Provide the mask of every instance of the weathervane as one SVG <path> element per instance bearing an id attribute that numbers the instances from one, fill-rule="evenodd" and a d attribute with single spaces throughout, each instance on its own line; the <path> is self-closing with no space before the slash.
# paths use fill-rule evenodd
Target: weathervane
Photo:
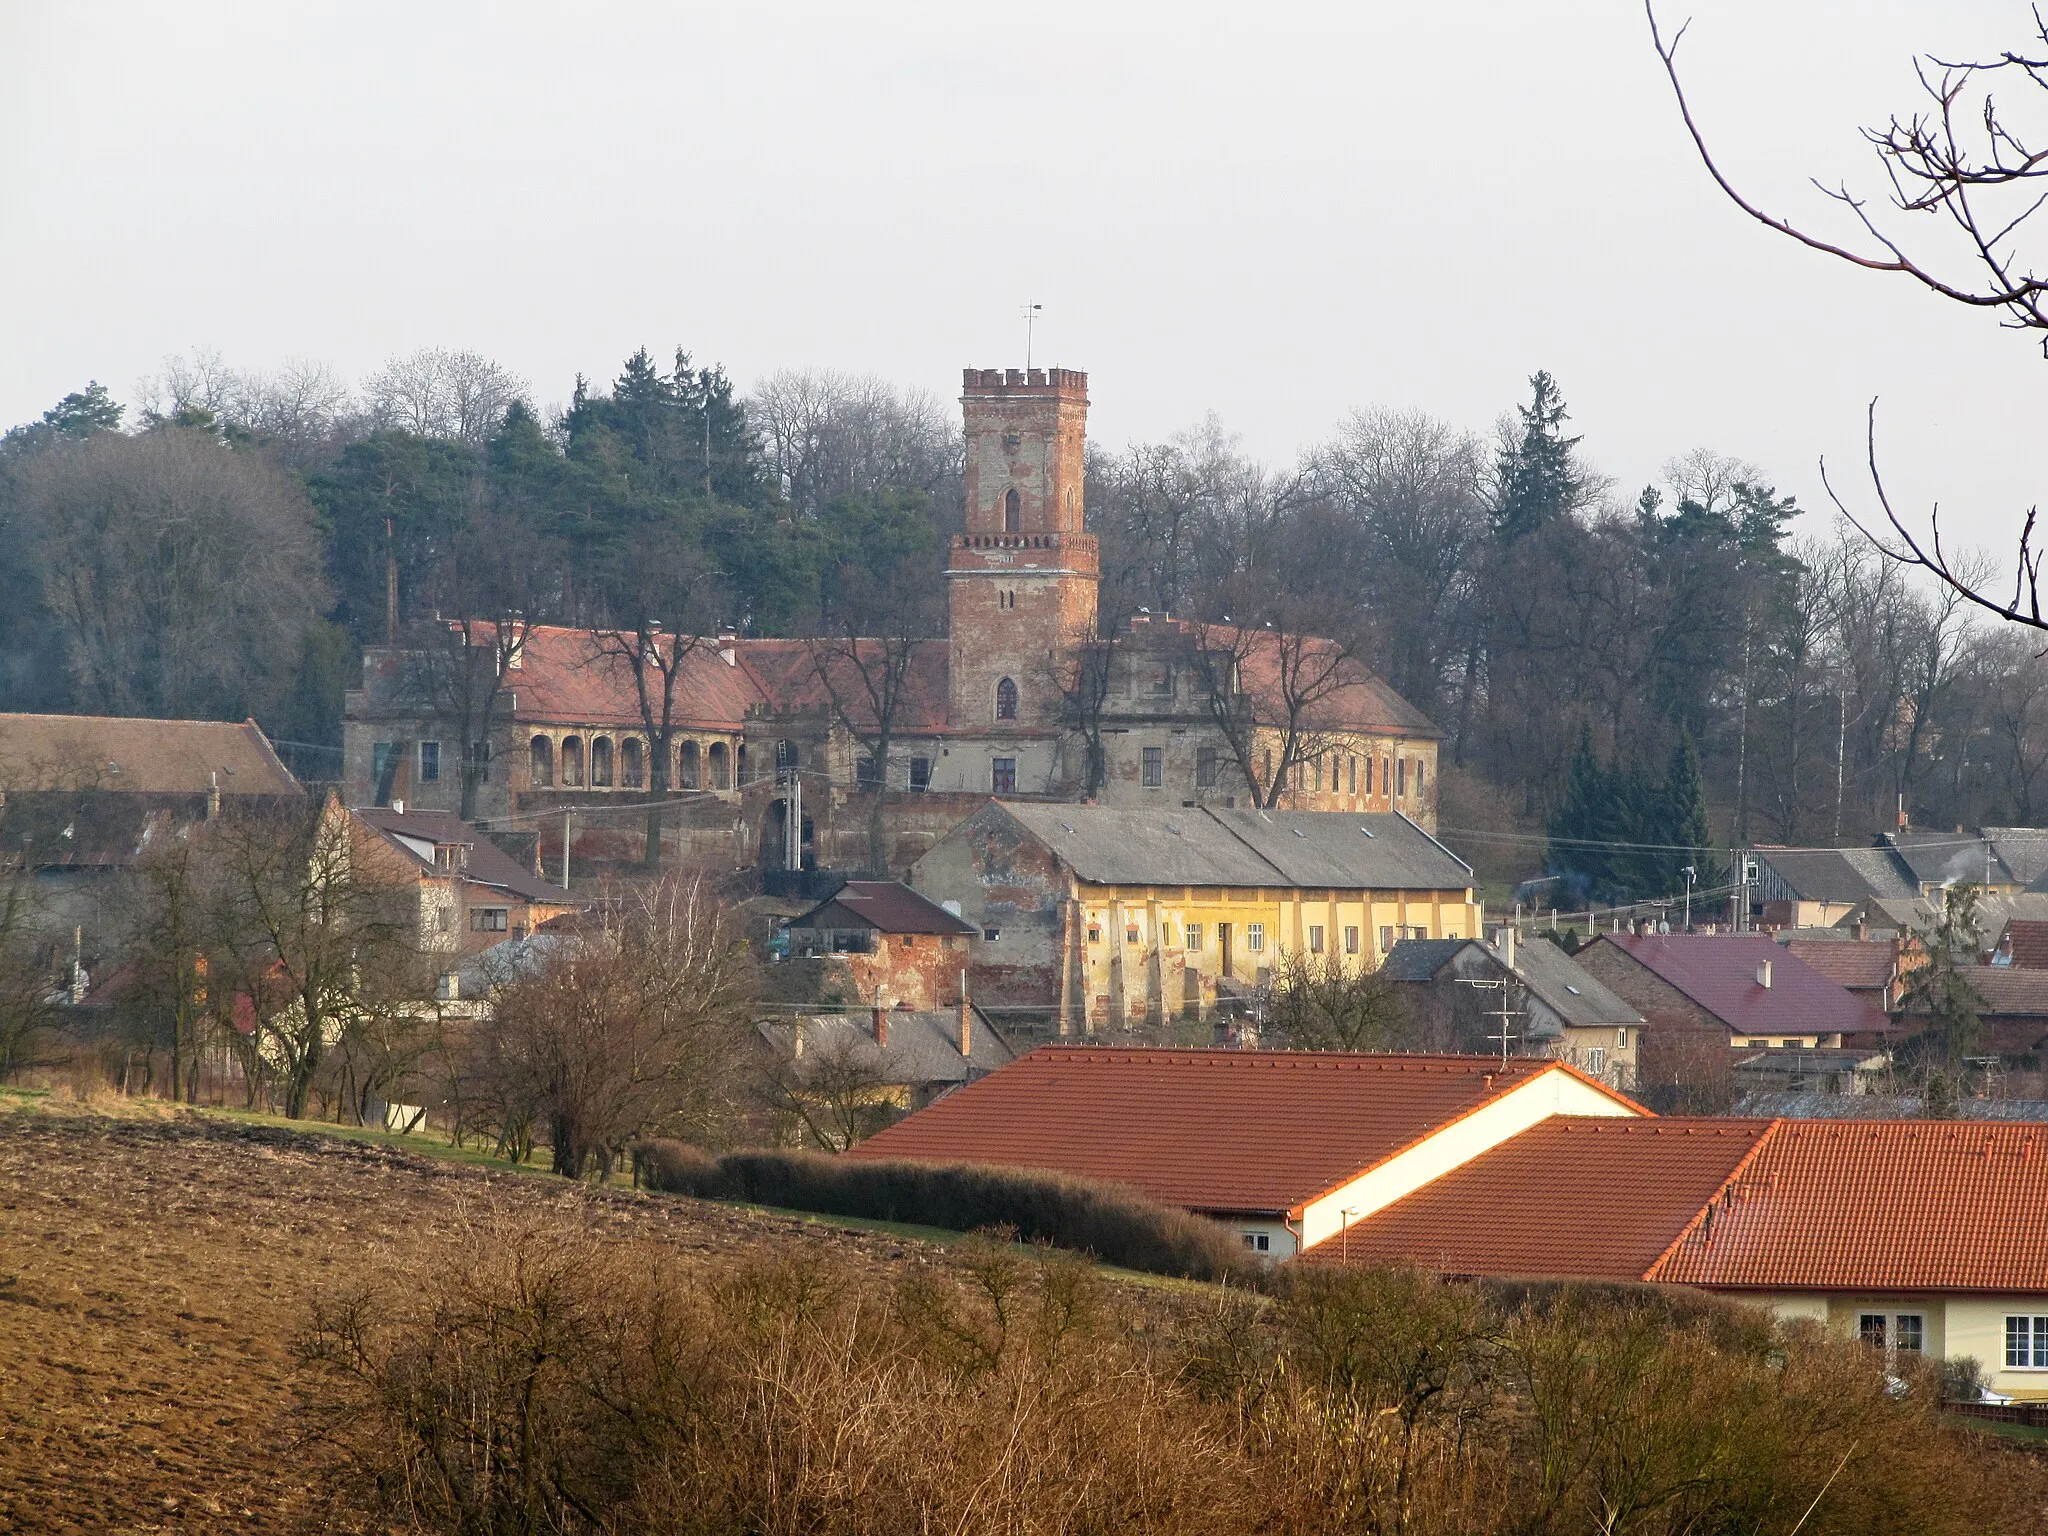
<path id="1" fill-rule="evenodd" d="M 1028 372 L 1031 365 L 1033 330 L 1043 308 L 1042 303 L 1030 302 L 1023 306 L 1021 317 L 1026 322 L 1027 340 L 1027 353 L 1026 364 Z"/>

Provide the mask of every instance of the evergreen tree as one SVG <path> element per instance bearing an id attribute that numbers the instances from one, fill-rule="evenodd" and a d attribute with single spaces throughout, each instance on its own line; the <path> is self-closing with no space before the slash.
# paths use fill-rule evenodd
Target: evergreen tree
<path id="1" fill-rule="evenodd" d="M 1670 893 L 1684 890 L 1683 870 L 1687 865 L 1700 869 L 1711 839 L 1700 758 L 1690 731 L 1682 733 L 1671 757 L 1662 793 L 1662 823 L 1665 836 L 1658 840 L 1687 851 L 1664 854 L 1663 888 Z"/>
<path id="2" fill-rule="evenodd" d="M 1555 524 L 1577 508 L 1586 494 L 1586 479 L 1576 457 L 1580 437 L 1564 437 L 1562 428 L 1569 412 L 1555 382 L 1545 370 L 1531 376 L 1532 403 L 1518 408 L 1522 432 L 1514 445 L 1501 449 L 1497 462 L 1498 501 L 1493 513 L 1496 536 L 1504 543 L 1512 543 Z"/>

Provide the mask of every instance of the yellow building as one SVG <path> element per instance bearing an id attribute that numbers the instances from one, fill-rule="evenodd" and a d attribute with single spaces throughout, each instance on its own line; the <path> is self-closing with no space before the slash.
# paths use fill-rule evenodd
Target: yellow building
<path id="1" fill-rule="evenodd" d="M 1470 868 L 1400 813 L 1253 811 L 1191 806 L 1155 809 L 992 802 L 937 843 L 913 868 L 910 881 L 922 894 L 957 911 L 980 931 L 969 943 L 974 995 L 984 1007 L 1050 1014 L 1069 1035 L 1208 1015 L 1219 1000 L 1256 988 L 1290 954 L 1331 957 L 1348 967 L 1371 970 L 1403 938 L 1474 938 L 1482 925 Z"/>

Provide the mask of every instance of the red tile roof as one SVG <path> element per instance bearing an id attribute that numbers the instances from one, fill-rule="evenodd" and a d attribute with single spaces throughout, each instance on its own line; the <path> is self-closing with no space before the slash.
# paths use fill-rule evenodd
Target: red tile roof
<path id="1" fill-rule="evenodd" d="M 1240 626 L 1155 618 L 1135 625 L 1117 644 L 1142 648 L 1175 633 L 1210 651 L 1238 656 L 1239 684 L 1254 702 L 1258 720 L 1274 723 L 1285 719 L 1283 676 L 1292 673 L 1298 692 L 1314 695 L 1303 712 L 1302 724 L 1310 728 L 1398 736 L 1420 740 L 1439 739 L 1440 730 L 1364 662 L 1344 654 L 1334 641 L 1310 636 L 1283 638 L 1274 632 L 1245 630 Z"/>
<path id="2" fill-rule="evenodd" d="M 587 629 L 534 625 L 524 643 L 518 671 L 508 674 L 515 700 L 517 721 L 634 728 L 642 724 L 639 698 L 630 666 L 621 658 L 604 653 Z M 752 679 L 722 659 L 713 641 L 701 641 L 683 659 L 672 703 L 672 721 L 683 728 L 732 731 L 740 730 L 749 707 L 762 697 Z"/>
<path id="3" fill-rule="evenodd" d="M 860 670 L 849 657 L 830 648 L 845 643 L 798 639 L 762 639 L 737 642 L 738 660 L 765 706 L 776 713 L 833 710 L 834 700 L 857 721 L 870 723 L 874 714 Z M 895 730 L 940 732 L 947 726 L 949 702 L 949 643 L 941 638 L 914 642 L 897 707 Z M 865 664 L 878 679 L 882 641 L 860 641 Z M 819 673 L 822 661 L 833 686 Z"/>
<path id="4" fill-rule="evenodd" d="M 1640 1280 L 1765 1138 L 1774 1122 L 1754 1120 L 1552 1116 L 1307 1251 L 1305 1262 L 1368 1264 L 1408 1262 L 1443 1273 Z"/>
<path id="5" fill-rule="evenodd" d="M 1047 1046 L 926 1108 L 855 1148 L 849 1156 L 1044 1168 L 1135 1186 L 1159 1201 L 1209 1211 L 1278 1212 L 1294 1210 L 1532 1077 L 1565 1068 L 1547 1060 L 1478 1057 Z"/>
<path id="6" fill-rule="evenodd" d="M 1649 1278 L 1721 1289 L 2048 1292 L 2048 1127 L 2038 1123 L 1895 1121 L 1779 1121 L 1754 1158 L 1700 1216 Z"/>
<path id="7" fill-rule="evenodd" d="M 231 722 L 119 717 L 0 713 L 0 790 L 20 792 L 95 788 L 115 794 L 203 795 L 216 785 L 223 796 L 298 797 L 303 788 L 277 757 L 255 721 Z"/>
<path id="8" fill-rule="evenodd" d="M 1782 946 L 1788 953 L 1844 988 L 1860 991 L 1883 991 L 1892 981 L 1897 965 L 1897 952 L 1893 941 L 1815 940 L 1792 939 Z"/>
<path id="9" fill-rule="evenodd" d="M 1891 1027 L 1887 1016 L 1763 934 L 1674 934 L 1670 935 L 1602 935 L 1596 943 L 1615 946 L 1722 1021 L 1733 1033 L 1767 1035 L 1885 1032 Z M 1764 961 L 1772 962 L 1772 984 L 1765 988 L 1756 977 Z"/>
<path id="10" fill-rule="evenodd" d="M 2048 971 L 2048 921 L 2014 918 L 2007 922 L 2004 933 L 2010 943 L 2012 967 L 2016 969 Z"/>
<path id="11" fill-rule="evenodd" d="M 1980 1012 L 1985 1015 L 2026 1017 L 2048 1017 L 2048 972 L 1998 966 L 1965 967 L 1960 973 L 1978 995 L 1983 1005 Z M 1908 1009 L 1905 1017 L 1910 1021 L 1922 1009 Z"/>
<path id="12" fill-rule="evenodd" d="M 869 927 L 885 934 L 926 934 L 969 937 L 980 931 L 973 925 L 898 881 L 849 880 L 839 891 L 810 910 L 790 920 L 786 926 L 794 930 Z"/>

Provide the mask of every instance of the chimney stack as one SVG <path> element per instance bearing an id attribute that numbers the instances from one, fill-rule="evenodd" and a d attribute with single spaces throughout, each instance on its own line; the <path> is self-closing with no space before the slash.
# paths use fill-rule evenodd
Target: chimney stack
<path id="1" fill-rule="evenodd" d="M 1766 959 L 1759 963 L 1756 973 L 1756 981 L 1759 986 L 1768 989 L 1772 986 L 1773 966 L 1772 960 Z"/>
<path id="2" fill-rule="evenodd" d="M 218 781 L 218 770 L 210 772 L 206 806 L 206 819 L 210 821 L 219 817 L 221 805 L 221 796 Z"/>
<path id="3" fill-rule="evenodd" d="M 1511 925 L 1503 927 L 1500 932 L 1500 951 L 1503 963 L 1509 971 L 1513 971 L 1516 963 L 1516 929 Z"/>
<path id="4" fill-rule="evenodd" d="M 972 1010 L 968 989 L 967 971 L 963 968 L 960 972 L 959 1030 L 959 1049 L 963 1059 L 971 1059 L 972 1037 Z"/>

